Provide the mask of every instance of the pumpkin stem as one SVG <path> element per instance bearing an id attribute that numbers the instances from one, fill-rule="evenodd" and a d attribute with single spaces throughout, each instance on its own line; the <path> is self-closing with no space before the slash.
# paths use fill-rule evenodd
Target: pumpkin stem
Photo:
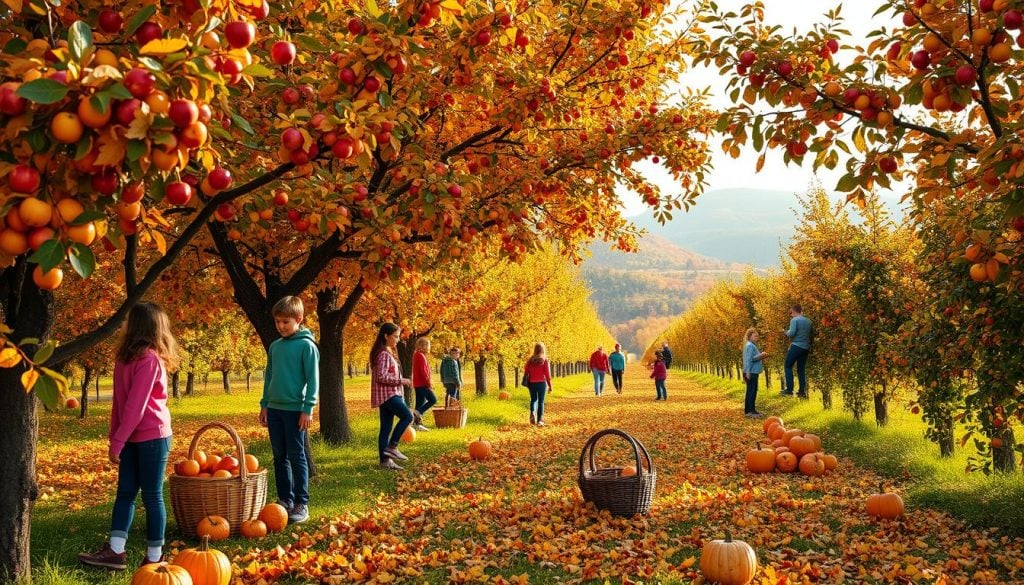
<path id="1" fill-rule="evenodd" d="M 732 541 L 731 531 L 728 529 L 726 529 L 726 533 L 725 542 L 727 543 L 731 543 Z"/>
<path id="2" fill-rule="evenodd" d="M 760 450 L 761 449 L 760 444 L 759 442 L 755 442 L 755 446 L 756 450 Z"/>
<path id="3" fill-rule="evenodd" d="M 879 492 L 880 494 L 884 494 L 885 492 L 884 488 L 884 484 L 885 483 L 881 482 L 879 484 Z"/>
<path id="4" fill-rule="evenodd" d="M 208 535 L 202 535 L 198 551 L 205 552 L 209 550 L 209 546 L 210 536 Z"/>

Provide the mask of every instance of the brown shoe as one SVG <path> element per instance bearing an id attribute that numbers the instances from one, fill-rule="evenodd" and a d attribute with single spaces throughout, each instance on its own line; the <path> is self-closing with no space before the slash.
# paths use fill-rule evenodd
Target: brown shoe
<path id="1" fill-rule="evenodd" d="M 115 570 L 126 570 L 126 553 L 115 553 L 110 547 L 109 543 L 105 543 L 102 549 L 94 553 L 79 553 L 78 558 L 80 563 L 89 566 L 105 568 Z"/>
<path id="2" fill-rule="evenodd" d="M 148 558 L 144 553 L 142 561 L 139 566 L 139 568 L 145 567 L 145 566 L 153 564 L 159 564 L 167 562 L 164 554 L 163 553 L 158 561 L 152 561 L 148 560 Z"/>

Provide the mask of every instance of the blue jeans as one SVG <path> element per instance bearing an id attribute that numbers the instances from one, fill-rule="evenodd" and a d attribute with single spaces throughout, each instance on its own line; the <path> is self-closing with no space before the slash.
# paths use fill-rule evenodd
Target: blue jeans
<path id="1" fill-rule="evenodd" d="M 594 385 L 595 395 L 599 395 L 602 393 L 604 384 L 605 376 L 606 373 L 604 371 L 596 370 L 591 370 L 594 378 Z"/>
<path id="2" fill-rule="evenodd" d="M 530 411 L 536 415 L 536 421 L 539 422 L 543 420 L 545 398 L 548 386 L 546 381 L 530 382 L 528 385 L 530 396 Z"/>
<path id="3" fill-rule="evenodd" d="M 415 393 L 415 410 L 423 415 L 433 406 L 437 403 L 437 399 L 430 387 L 419 387 L 414 389 Z"/>
<path id="4" fill-rule="evenodd" d="M 444 385 L 447 395 L 458 400 L 461 400 L 459 386 L 454 383 L 445 383 Z"/>
<path id="5" fill-rule="evenodd" d="M 655 380 L 655 385 L 658 399 L 667 400 L 667 391 L 665 383 L 665 380 Z"/>
<path id="6" fill-rule="evenodd" d="M 163 546 L 166 523 L 166 510 L 163 495 L 163 482 L 172 440 L 169 437 L 136 443 L 126 443 L 120 455 L 117 491 L 112 515 L 111 536 L 127 538 L 134 517 L 136 496 L 141 489 L 143 502 L 146 512 L 146 530 L 147 546 Z"/>
<path id="7" fill-rule="evenodd" d="M 306 431 L 300 430 L 298 424 L 301 411 L 289 411 L 267 408 L 267 426 L 272 449 L 276 488 L 279 500 L 296 504 L 308 504 L 309 500 L 308 485 L 309 471 L 307 455 L 305 449 Z"/>
<path id="8" fill-rule="evenodd" d="M 793 365 L 796 364 L 799 383 L 799 390 L 798 394 L 802 397 L 807 397 L 806 366 L 809 350 L 800 347 L 795 345 L 790 345 L 785 360 L 784 364 L 786 387 L 785 393 L 792 394 L 794 390 L 793 377 Z"/>
<path id="9" fill-rule="evenodd" d="M 379 406 L 380 428 L 378 439 L 378 448 L 380 461 L 387 459 L 384 452 L 388 447 L 397 448 L 400 440 L 406 429 L 413 422 L 413 415 L 402 396 L 396 395 L 387 400 Z M 398 420 L 397 424 L 393 423 L 396 416 Z"/>
<path id="10" fill-rule="evenodd" d="M 748 414 L 756 412 L 755 402 L 758 389 L 758 373 L 753 373 L 751 374 L 745 374 L 749 377 L 746 381 L 745 408 L 745 414 Z"/>

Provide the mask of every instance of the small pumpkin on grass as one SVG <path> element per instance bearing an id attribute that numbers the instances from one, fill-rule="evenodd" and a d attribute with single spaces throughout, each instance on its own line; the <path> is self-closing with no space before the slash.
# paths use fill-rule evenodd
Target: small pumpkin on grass
<path id="1" fill-rule="evenodd" d="M 410 425 L 406 429 L 403 433 L 400 439 L 402 443 L 411 443 L 415 441 L 417 433 L 415 429 Z"/>
<path id="2" fill-rule="evenodd" d="M 280 532 L 286 528 L 288 521 L 288 511 L 282 506 L 276 503 L 272 503 L 264 506 L 259 513 L 259 520 L 264 522 L 269 532 Z"/>
<path id="3" fill-rule="evenodd" d="M 905 511 L 904 504 L 901 497 L 897 494 L 893 493 L 886 493 L 882 484 L 879 484 L 879 493 L 869 496 L 867 500 L 867 511 L 870 516 L 883 519 L 895 519 L 902 515 Z"/>
<path id="4" fill-rule="evenodd" d="M 196 532 L 199 537 L 208 536 L 211 541 L 220 541 L 228 538 L 231 530 L 229 522 L 224 517 L 213 515 L 204 517 L 198 524 Z"/>
<path id="5" fill-rule="evenodd" d="M 223 552 L 209 547 L 210 537 L 203 535 L 198 548 L 182 550 L 174 559 L 173 564 L 185 570 L 195 585 L 229 585 L 232 575 L 231 564 L 228 558 Z"/>
<path id="6" fill-rule="evenodd" d="M 747 585 L 753 579 L 757 569 L 757 558 L 752 548 L 745 542 L 732 539 L 731 534 L 727 529 L 725 540 L 714 540 L 705 544 L 702 550 L 700 560 L 700 570 L 708 581 L 725 585 Z"/>
<path id="7" fill-rule="evenodd" d="M 826 471 L 831 471 L 836 469 L 838 465 L 837 456 L 830 454 L 822 454 L 821 457 L 823 462 L 825 466 Z"/>
<path id="8" fill-rule="evenodd" d="M 268 527 L 262 520 L 256 519 L 252 519 L 242 523 L 240 530 L 241 535 L 247 538 L 261 538 L 267 535 Z"/>
<path id="9" fill-rule="evenodd" d="M 800 472 L 805 475 L 815 477 L 823 475 L 825 471 L 825 464 L 821 459 L 819 454 L 815 453 L 810 453 L 802 456 L 799 463 Z"/>
<path id="10" fill-rule="evenodd" d="M 511 398 L 511 394 L 507 391 L 502 390 L 504 391 L 499 392 L 498 397 L 498 399 L 504 401 L 504 400 L 508 400 Z"/>
<path id="11" fill-rule="evenodd" d="M 763 429 L 766 434 L 768 433 L 769 429 L 773 424 L 777 424 L 782 425 L 783 423 L 782 419 L 777 416 L 768 416 L 763 423 Z"/>
<path id="12" fill-rule="evenodd" d="M 492 445 L 481 437 L 477 440 L 470 443 L 468 449 L 471 459 L 478 460 L 488 459 L 492 451 Z"/>
<path id="13" fill-rule="evenodd" d="M 774 471 L 776 466 L 776 455 L 775 450 L 769 447 L 762 448 L 760 444 L 756 442 L 755 449 L 751 450 L 746 453 L 746 464 L 749 471 L 756 473 L 768 473 Z"/>
<path id="14" fill-rule="evenodd" d="M 185 568 L 178 566 L 165 563 L 143 565 L 134 573 L 131 581 L 131 585 L 193 585 L 194 582 L 189 573 Z"/>

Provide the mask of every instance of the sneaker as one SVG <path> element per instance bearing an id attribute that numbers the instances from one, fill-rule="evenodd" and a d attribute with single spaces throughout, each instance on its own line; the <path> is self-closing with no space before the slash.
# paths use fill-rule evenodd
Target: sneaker
<path id="1" fill-rule="evenodd" d="M 396 448 L 389 447 L 384 450 L 384 455 L 390 458 L 395 459 L 402 461 L 408 460 L 408 457 L 402 453 Z"/>
<path id="2" fill-rule="evenodd" d="M 305 504 L 296 504 L 289 515 L 289 523 L 293 524 L 305 522 L 309 517 L 308 506 Z"/>
<path id="3" fill-rule="evenodd" d="M 126 555 L 124 552 L 120 553 L 115 553 L 110 547 L 109 541 L 98 551 L 94 553 L 80 553 L 78 556 L 79 562 L 88 566 L 98 567 L 116 570 L 124 570 L 127 568 L 126 561 Z"/>
<path id="4" fill-rule="evenodd" d="M 281 506 L 287 511 L 285 512 L 290 512 L 293 506 L 292 502 L 283 500 L 278 500 L 276 503 Z"/>
<path id="5" fill-rule="evenodd" d="M 536 423 L 536 426 L 541 427 L 547 426 L 545 422 L 541 420 Z"/>
<path id="6" fill-rule="evenodd" d="M 400 471 L 404 469 L 404 468 L 397 464 L 392 458 L 387 458 L 379 464 L 379 468 L 383 470 Z"/>
<path id="7" fill-rule="evenodd" d="M 139 568 L 145 567 L 145 566 L 153 564 L 158 564 L 165 563 L 166 561 L 165 555 L 161 554 L 159 561 L 152 561 L 148 560 L 148 557 L 144 555 L 142 561 L 139 566 Z"/>
<path id="8" fill-rule="evenodd" d="M 536 417 L 535 413 L 531 411 L 530 416 L 530 424 L 533 425 L 537 424 Z"/>
<path id="9" fill-rule="evenodd" d="M 413 427 L 416 431 L 421 432 L 430 432 L 430 429 L 422 424 L 417 424 L 413 425 Z"/>
<path id="10" fill-rule="evenodd" d="M 416 425 L 421 425 L 422 423 L 422 414 L 417 411 L 414 410 L 413 413 L 414 419 L 413 424 Z"/>

